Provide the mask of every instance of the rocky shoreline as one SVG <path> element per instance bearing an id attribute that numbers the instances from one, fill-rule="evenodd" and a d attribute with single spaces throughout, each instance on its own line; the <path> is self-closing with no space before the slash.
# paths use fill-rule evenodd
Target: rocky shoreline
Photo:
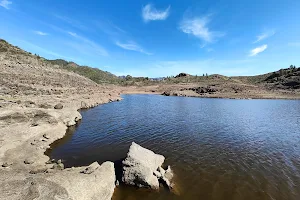
<path id="1" fill-rule="evenodd" d="M 89 95 L 84 98 L 81 94 L 81 100 L 60 99 L 60 103 L 55 103 L 55 98 L 47 96 L 47 100 L 40 98 L 37 99 L 31 98 L 30 102 L 21 100 L 17 102 L 5 100 L 5 106 L 1 106 L 0 121 L 0 160 L 1 166 L 0 171 L 0 183 L 4 186 L 0 188 L 1 195 L 0 199 L 93 199 L 96 197 L 102 199 L 111 199 L 115 186 L 115 171 L 113 162 L 106 162 L 102 164 L 92 174 L 81 173 L 86 167 L 80 167 L 64 169 L 62 161 L 51 162 L 48 157 L 44 154 L 50 144 L 64 136 L 68 127 L 74 125 L 81 119 L 81 115 L 77 110 L 84 108 L 90 108 L 102 104 L 120 100 L 119 93 L 115 92 L 107 93 L 100 92 L 97 94 Z M 46 109 L 44 104 L 39 102 L 47 102 L 48 107 Z"/>
<path id="2" fill-rule="evenodd" d="M 21 100 L 17 102 L 7 102 L 6 106 L 1 108 L 0 119 L 0 136 L 1 140 L 0 155 L 0 183 L 4 186 L 0 188 L 0 199 L 70 199 L 76 200 L 91 199 L 99 199 L 108 200 L 112 198 L 115 188 L 119 183 L 116 178 L 115 166 L 113 162 L 107 161 L 101 164 L 95 162 L 88 166 L 79 167 L 65 168 L 62 160 L 52 160 L 44 153 L 53 142 L 65 136 L 68 127 L 75 125 L 82 118 L 78 110 L 83 109 L 91 108 L 101 104 L 108 103 L 121 100 L 118 91 L 106 94 L 102 92 L 96 95 L 90 96 L 84 100 L 77 100 L 69 101 L 69 99 L 61 100 L 60 103 L 54 103 L 54 99 L 48 97 L 47 102 L 40 104 L 41 100 L 32 98 L 31 102 Z M 174 185 L 172 181 L 173 173 L 169 165 L 167 169 L 162 168 L 164 157 L 144 148 L 133 142 L 129 150 L 127 157 L 122 164 L 123 168 L 122 183 L 139 187 L 144 187 L 157 190 L 161 184 L 172 190 Z"/>

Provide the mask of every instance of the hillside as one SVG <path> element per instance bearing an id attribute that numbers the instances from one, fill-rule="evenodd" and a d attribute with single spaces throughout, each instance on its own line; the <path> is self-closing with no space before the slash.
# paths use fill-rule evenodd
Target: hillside
<path id="1" fill-rule="evenodd" d="M 300 89 L 300 67 L 298 68 L 295 66 L 290 66 L 290 68 L 282 69 L 278 71 L 268 74 L 268 75 L 263 81 L 268 87 L 278 89 Z"/>
<path id="2" fill-rule="evenodd" d="M 72 72 L 67 71 L 57 66 L 53 65 L 37 55 L 33 55 L 17 47 L 11 45 L 4 40 L 0 40 L 0 90 L 1 94 L 9 94 L 13 95 L 18 94 L 31 95 L 38 95 L 61 94 L 67 91 L 70 92 L 78 92 L 88 87 L 97 87 L 96 83 L 89 79 Z"/>
<path id="3" fill-rule="evenodd" d="M 278 89 L 299 89 L 300 87 L 300 67 L 298 68 L 295 66 L 291 65 L 289 68 L 281 69 L 277 71 L 255 76 L 245 76 L 231 77 L 234 79 L 239 80 L 245 83 L 258 84 L 264 84 L 267 88 Z"/>
<path id="4" fill-rule="evenodd" d="M 69 62 L 61 59 L 58 59 L 54 60 L 46 60 L 49 62 L 54 65 L 58 65 L 60 68 L 68 70 L 81 75 L 90 79 L 97 83 L 114 83 L 116 84 L 120 82 L 121 80 L 120 78 L 106 71 L 103 71 L 97 68 L 93 68 L 86 66 L 81 66 L 73 62 Z"/>

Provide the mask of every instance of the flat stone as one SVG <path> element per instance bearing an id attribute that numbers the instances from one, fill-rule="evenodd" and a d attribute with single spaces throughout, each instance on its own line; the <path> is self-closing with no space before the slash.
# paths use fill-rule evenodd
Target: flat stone
<path id="1" fill-rule="evenodd" d="M 27 164 L 33 164 L 34 162 L 35 161 L 31 158 L 28 158 L 24 160 L 24 163 Z"/>
<path id="2" fill-rule="evenodd" d="M 38 166 L 34 167 L 33 169 L 31 169 L 30 173 L 32 174 L 45 173 L 46 172 L 48 168 L 45 166 Z"/>
<path id="3" fill-rule="evenodd" d="M 14 163 L 10 162 L 4 162 L 2 165 L 2 167 L 3 167 L 5 168 L 10 166 Z"/>
<path id="4" fill-rule="evenodd" d="M 64 165 L 65 164 L 61 163 L 60 164 L 54 163 L 52 168 L 50 169 L 59 170 L 63 170 L 64 169 Z"/>
<path id="5" fill-rule="evenodd" d="M 86 168 L 82 171 L 80 172 L 86 174 L 90 174 L 94 172 L 96 169 L 97 171 L 98 166 L 99 167 L 101 166 L 97 163 L 99 162 L 95 162 L 93 163 Z"/>
<path id="6" fill-rule="evenodd" d="M 63 105 L 60 103 L 59 103 L 55 105 L 54 108 L 55 109 L 63 109 Z"/>

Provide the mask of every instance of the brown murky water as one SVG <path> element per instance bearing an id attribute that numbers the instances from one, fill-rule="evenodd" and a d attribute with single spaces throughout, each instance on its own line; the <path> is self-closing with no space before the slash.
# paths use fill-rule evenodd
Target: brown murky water
<path id="1" fill-rule="evenodd" d="M 171 165 L 176 174 L 176 184 L 179 194 L 173 194 L 163 188 L 156 192 L 121 185 L 115 192 L 113 200 L 138 200 L 142 199 L 151 200 L 173 199 L 234 200 L 253 200 L 257 199 L 268 200 L 300 200 L 300 101 L 284 100 L 240 100 L 169 97 L 154 95 L 125 95 L 123 101 L 104 105 L 86 111 L 82 111 L 83 119 L 79 125 L 70 130 L 66 137 L 52 144 L 53 150 L 49 153 L 52 158 L 62 159 L 67 166 L 74 166 L 87 165 L 95 161 L 102 162 L 108 160 L 114 161 L 117 165 L 120 159 L 124 158 L 132 141 L 163 155 L 166 157 L 166 165 Z"/>

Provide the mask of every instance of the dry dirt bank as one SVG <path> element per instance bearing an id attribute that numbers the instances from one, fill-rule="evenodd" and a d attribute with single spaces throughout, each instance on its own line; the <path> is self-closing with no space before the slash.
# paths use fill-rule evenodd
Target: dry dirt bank
<path id="1" fill-rule="evenodd" d="M 74 125 L 81 117 L 78 109 L 91 107 L 120 99 L 119 90 L 116 86 L 108 85 L 99 85 L 92 81 L 77 74 L 63 70 L 42 60 L 38 57 L 2 42 L 2 46 L 7 49 L 0 52 L 0 186 L 0 199 L 10 200 L 21 199 L 106 199 L 111 199 L 115 186 L 115 171 L 113 162 L 105 162 L 90 174 L 80 173 L 85 167 L 63 169 L 63 161 L 50 162 L 48 157 L 44 153 L 51 143 L 64 136 L 68 127 Z"/>

